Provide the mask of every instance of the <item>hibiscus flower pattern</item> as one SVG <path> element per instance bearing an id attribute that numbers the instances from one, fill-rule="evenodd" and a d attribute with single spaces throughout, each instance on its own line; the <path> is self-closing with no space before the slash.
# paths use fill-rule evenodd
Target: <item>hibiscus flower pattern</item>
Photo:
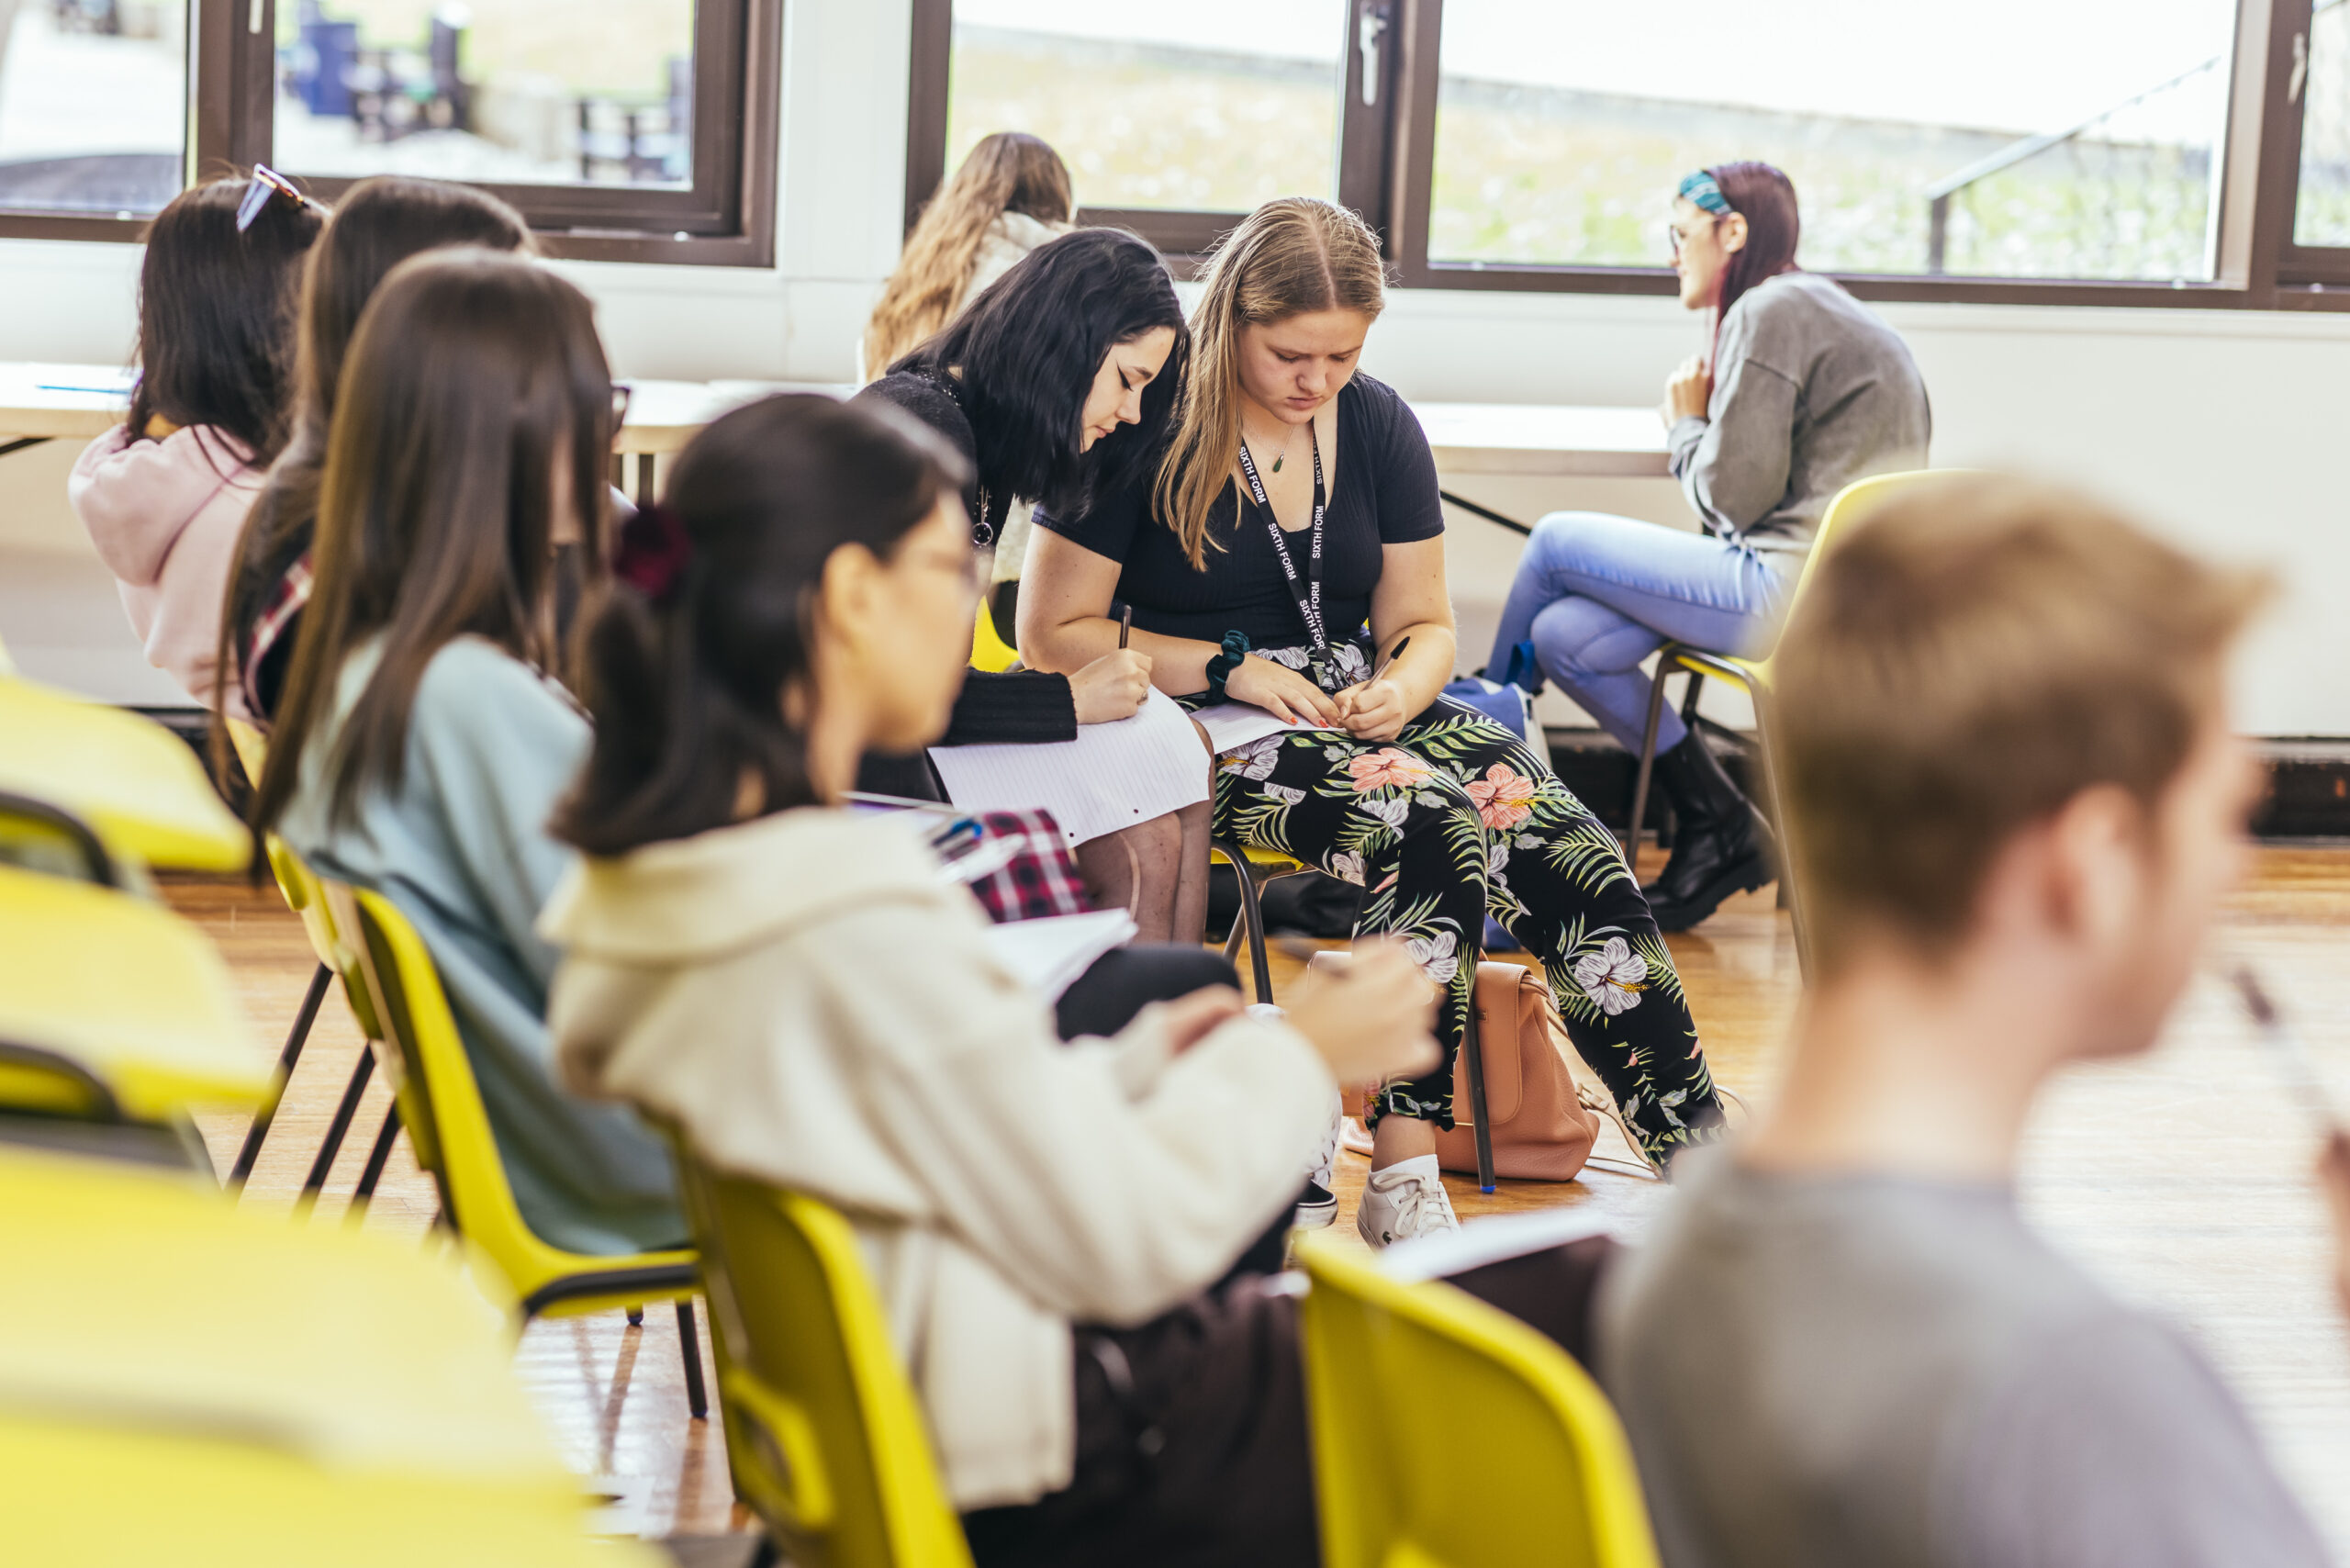
<path id="1" fill-rule="evenodd" d="M 1247 744 L 1223 755 L 1220 760 L 1222 770 L 1256 781 L 1269 779 L 1277 765 L 1282 735 L 1273 734 Z"/>
<path id="2" fill-rule="evenodd" d="M 1539 790 L 1535 779 L 1515 772 L 1506 763 L 1494 763 L 1487 769 L 1484 778 L 1466 782 L 1463 790 L 1476 806 L 1482 822 L 1490 830 L 1504 831 L 1516 828 L 1532 815 L 1532 804 Z"/>
<path id="3" fill-rule="evenodd" d="M 1346 766 L 1355 792 L 1398 787 L 1408 789 L 1431 779 L 1436 770 L 1428 762 L 1397 746 L 1386 745 L 1374 752 L 1354 756 Z"/>
<path id="4" fill-rule="evenodd" d="M 1645 1154 L 1660 1162 L 1681 1147 L 1719 1136 L 1717 1093 L 1672 958 L 1614 838 L 1522 740 L 1483 715 L 1441 697 L 1391 742 L 1361 741 L 1339 730 L 1272 736 L 1225 755 L 1217 763 L 1213 830 L 1221 840 L 1291 853 L 1363 891 L 1357 933 L 1392 935 L 1443 992 L 1436 1027 L 1445 1061 L 1422 1078 L 1382 1085 L 1369 1114 L 1401 1114 L 1451 1126 L 1453 1060 L 1465 1031 L 1487 916 L 1509 928 L 1539 968 L 1569 1038 L 1615 1101 Z M 1348 683 L 1340 669 L 1358 670 L 1362 650 L 1343 643 L 1315 657 L 1301 649 L 1264 651 L 1332 692 Z"/>
<path id="5" fill-rule="evenodd" d="M 1572 970 L 1575 985 L 1606 1016 L 1613 1018 L 1639 1005 L 1641 994 L 1647 988 L 1649 971 L 1646 959 L 1619 936 L 1610 936 L 1597 952 L 1587 952 L 1574 961 Z"/>

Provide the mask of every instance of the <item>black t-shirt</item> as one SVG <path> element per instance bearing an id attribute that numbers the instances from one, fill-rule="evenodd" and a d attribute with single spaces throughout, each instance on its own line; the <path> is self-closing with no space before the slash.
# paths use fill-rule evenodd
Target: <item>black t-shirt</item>
<path id="1" fill-rule="evenodd" d="M 1205 570 L 1193 570 L 1175 532 L 1153 515 L 1153 475 L 1146 473 L 1124 490 L 1098 498 L 1083 516 L 1059 519 L 1036 511 L 1034 523 L 1124 565 L 1115 597 L 1133 608 L 1135 626 L 1162 635 L 1219 643 L 1228 631 L 1241 631 L 1255 647 L 1294 647 L 1311 640 L 1259 510 L 1252 503 L 1236 516 L 1236 498 L 1245 493 L 1237 479 L 1228 480 L 1211 510 Z M 1425 433 L 1398 393 L 1360 373 L 1337 395 L 1336 465 L 1325 454 L 1329 496 L 1325 522 L 1323 605 L 1328 636 L 1340 642 L 1365 622 L 1383 565 L 1382 546 L 1436 538 L 1444 527 L 1437 475 Z M 1310 530 L 1283 534 L 1302 582 L 1307 570 Z M 1302 444 L 1291 462 L 1312 461 Z"/>

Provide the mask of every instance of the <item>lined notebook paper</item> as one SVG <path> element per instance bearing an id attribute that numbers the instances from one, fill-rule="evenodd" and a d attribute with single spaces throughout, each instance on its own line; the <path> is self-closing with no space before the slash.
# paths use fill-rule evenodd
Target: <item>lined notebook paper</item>
<path id="1" fill-rule="evenodd" d="M 1320 726 L 1289 722 L 1253 704 L 1229 701 L 1200 709 L 1191 716 L 1207 734 L 1214 752 L 1220 756 L 1270 735 L 1291 731 L 1308 731 Z"/>
<path id="2" fill-rule="evenodd" d="M 1137 928 L 1125 910 L 1108 910 L 1072 915 L 1050 916 L 990 925 L 987 934 L 987 945 L 997 960 L 1047 1002 L 1057 1002 L 1069 986 L 1104 954 L 1132 939 Z"/>
<path id="3" fill-rule="evenodd" d="M 1171 699 L 1153 689 L 1137 714 L 1118 722 L 1080 726 L 1077 740 L 1062 743 L 933 747 L 929 754 L 955 805 L 970 812 L 1051 810 L 1070 846 L 1208 800 L 1210 759 L 1188 717 Z"/>

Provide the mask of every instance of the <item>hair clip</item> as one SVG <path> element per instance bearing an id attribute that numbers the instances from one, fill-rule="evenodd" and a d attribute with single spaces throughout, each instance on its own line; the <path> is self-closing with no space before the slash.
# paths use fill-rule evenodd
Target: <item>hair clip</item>
<path id="1" fill-rule="evenodd" d="M 692 543 L 682 519 L 673 510 L 656 503 L 643 506 L 623 524 L 612 562 L 613 575 L 632 585 L 655 604 L 666 603 L 675 594 L 692 554 Z"/>
<path id="2" fill-rule="evenodd" d="M 251 182 L 240 202 L 236 217 L 236 230 L 241 233 L 247 231 L 273 196 L 283 196 L 299 205 L 315 210 L 323 218 L 331 216 L 331 208 L 303 193 L 288 180 L 265 165 L 257 162 L 253 165 Z"/>

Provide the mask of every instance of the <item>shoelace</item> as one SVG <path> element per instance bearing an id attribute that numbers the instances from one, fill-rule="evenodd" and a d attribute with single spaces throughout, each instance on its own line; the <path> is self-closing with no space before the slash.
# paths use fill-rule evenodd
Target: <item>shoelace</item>
<path id="1" fill-rule="evenodd" d="M 1419 1222 L 1423 1210 L 1431 1206 L 1432 1195 L 1435 1203 L 1442 1204 L 1440 1185 L 1423 1179 L 1415 1179 L 1408 1185 L 1408 1191 L 1400 1196 L 1393 1234 L 1399 1239 L 1422 1234 Z M 1449 1211 L 1444 1216 L 1449 1220 Z"/>

